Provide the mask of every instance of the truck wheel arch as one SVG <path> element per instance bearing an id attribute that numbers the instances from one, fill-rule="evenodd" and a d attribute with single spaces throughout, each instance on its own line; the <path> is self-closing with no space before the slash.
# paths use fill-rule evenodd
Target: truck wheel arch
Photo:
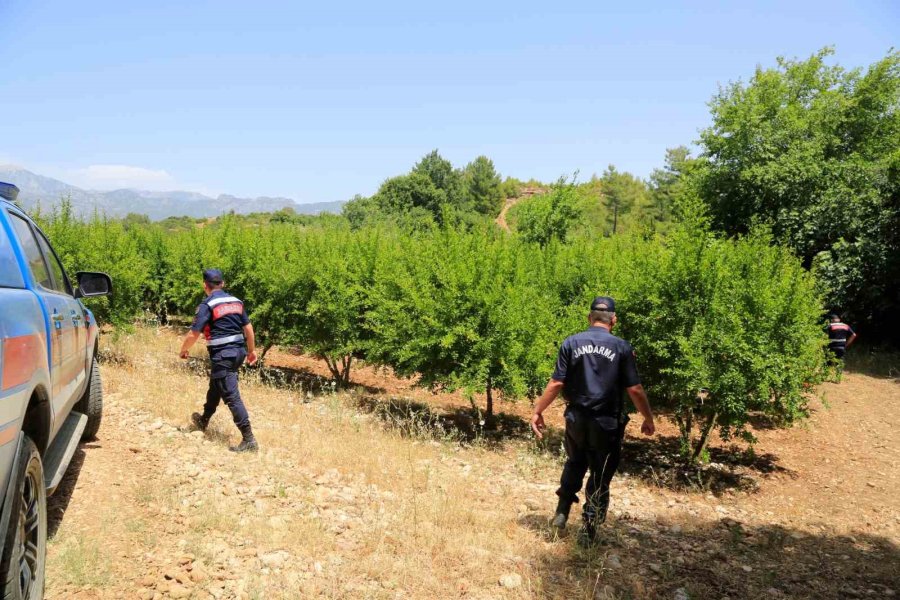
<path id="1" fill-rule="evenodd" d="M 51 408 L 48 395 L 42 387 L 37 387 L 32 394 L 26 409 L 22 425 L 22 431 L 35 443 L 41 456 L 43 457 L 49 445 L 50 432 L 52 424 Z"/>

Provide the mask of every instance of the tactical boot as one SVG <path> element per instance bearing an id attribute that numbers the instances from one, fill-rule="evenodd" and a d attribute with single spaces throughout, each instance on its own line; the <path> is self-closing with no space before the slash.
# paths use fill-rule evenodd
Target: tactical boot
<path id="1" fill-rule="evenodd" d="M 585 520 L 583 525 L 578 534 L 577 541 L 579 547 L 586 549 L 591 547 L 596 543 L 597 535 L 596 527 L 593 521 Z"/>
<path id="2" fill-rule="evenodd" d="M 565 529 L 572 503 L 561 498 L 558 503 L 555 514 L 551 521 L 550 525 L 561 532 Z"/>
<path id="3" fill-rule="evenodd" d="M 205 431 L 207 428 L 209 423 L 209 419 L 200 414 L 195 412 L 196 413 L 192 413 L 191 418 L 192 423 L 201 431 Z"/>
<path id="4" fill-rule="evenodd" d="M 246 452 L 258 452 L 258 443 L 249 427 L 244 431 L 242 431 L 242 442 L 237 446 L 228 448 L 233 452 L 241 453 Z"/>

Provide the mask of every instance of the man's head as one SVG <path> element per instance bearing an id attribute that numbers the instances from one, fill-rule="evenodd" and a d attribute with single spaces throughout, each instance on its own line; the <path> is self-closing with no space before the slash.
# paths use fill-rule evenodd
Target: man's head
<path id="1" fill-rule="evenodd" d="M 208 269 L 203 271 L 204 288 L 207 294 L 211 293 L 212 291 L 224 288 L 224 279 L 221 270 L 217 269 Z"/>
<path id="2" fill-rule="evenodd" d="M 835 323 L 840 321 L 840 317 L 839 315 L 835 313 L 831 313 L 828 317 L 830 321 L 830 322 Z"/>
<path id="3" fill-rule="evenodd" d="M 615 301 L 610 297 L 601 296 L 595 298 L 591 304 L 589 316 L 589 321 L 591 325 L 600 325 L 608 327 L 610 329 L 614 326 L 617 320 L 615 312 Z"/>

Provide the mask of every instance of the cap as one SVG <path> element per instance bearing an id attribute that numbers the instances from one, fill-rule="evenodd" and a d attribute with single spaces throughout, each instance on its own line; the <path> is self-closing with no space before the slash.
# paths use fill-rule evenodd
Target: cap
<path id="1" fill-rule="evenodd" d="M 615 312 L 615 301 L 610 297 L 600 296 L 595 298 L 591 304 L 591 311 L 600 311 Z"/>
<path id="2" fill-rule="evenodd" d="M 219 284 L 223 283 L 224 279 L 221 270 L 217 269 L 208 269 L 203 271 L 203 276 L 204 282 L 214 284 Z"/>

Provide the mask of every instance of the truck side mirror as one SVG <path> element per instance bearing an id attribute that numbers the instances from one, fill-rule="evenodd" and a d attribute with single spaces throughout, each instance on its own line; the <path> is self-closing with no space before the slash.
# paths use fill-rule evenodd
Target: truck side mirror
<path id="1" fill-rule="evenodd" d="M 78 287 L 75 293 L 75 298 L 86 298 L 104 296 L 110 294 L 112 290 L 112 285 L 110 277 L 107 274 L 98 272 L 77 272 L 76 277 Z"/>

